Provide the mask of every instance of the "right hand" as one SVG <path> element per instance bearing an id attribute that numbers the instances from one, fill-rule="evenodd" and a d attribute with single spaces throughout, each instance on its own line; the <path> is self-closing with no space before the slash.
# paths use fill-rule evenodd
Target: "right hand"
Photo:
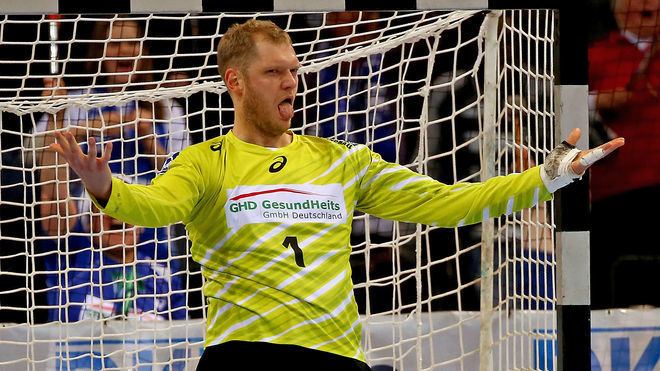
<path id="1" fill-rule="evenodd" d="M 81 179 L 85 187 L 89 193 L 100 202 L 103 203 L 109 199 L 111 193 L 112 183 L 112 175 L 108 164 L 112 151 L 112 143 L 108 142 L 105 147 L 101 157 L 97 159 L 96 139 L 91 136 L 87 139 L 88 147 L 88 154 L 84 154 L 71 131 L 68 130 L 64 131 L 55 131 L 56 142 L 50 145 L 49 149 L 56 152 L 65 159 L 71 168 Z"/>

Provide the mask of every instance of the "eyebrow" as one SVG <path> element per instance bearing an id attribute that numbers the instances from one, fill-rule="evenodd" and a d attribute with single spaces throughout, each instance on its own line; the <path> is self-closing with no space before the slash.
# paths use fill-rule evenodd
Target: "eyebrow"
<path id="1" fill-rule="evenodd" d="M 302 68 L 302 65 L 299 63 L 292 67 L 288 67 L 287 68 L 286 63 L 279 63 L 275 62 L 273 63 L 264 65 L 263 69 L 298 69 Z"/>

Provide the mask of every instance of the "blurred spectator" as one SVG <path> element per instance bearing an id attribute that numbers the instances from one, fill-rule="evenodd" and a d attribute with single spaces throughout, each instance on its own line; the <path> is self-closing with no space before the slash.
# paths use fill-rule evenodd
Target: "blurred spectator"
<path id="1" fill-rule="evenodd" d="M 187 254 L 186 245 L 174 254 L 171 248 L 176 245 L 171 241 L 186 241 L 180 229 L 176 234 L 166 228 L 147 228 L 134 235 L 139 244 L 134 253 L 109 254 L 92 251 L 89 247 L 103 248 L 102 238 L 90 240 L 90 233 L 105 235 L 109 231 L 94 230 L 94 223 L 87 222 L 85 215 L 90 213 L 89 205 L 84 209 L 74 199 L 84 199 L 82 187 L 77 179 L 54 169 L 55 161 L 46 150 L 37 160 L 40 170 L 42 230 L 49 236 L 69 236 L 58 240 L 40 240 L 40 249 L 44 252 L 48 287 L 63 289 L 59 292 L 52 290 L 48 293 L 49 305 L 63 305 L 68 302 L 81 302 L 112 297 L 111 292 L 120 295 L 114 284 L 104 288 L 94 287 L 99 280 L 106 284 L 111 275 L 152 277 L 138 282 L 150 281 L 148 285 L 139 284 L 135 287 L 149 291 L 153 296 L 165 290 L 161 279 L 177 279 L 179 287 L 184 277 L 170 277 L 179 261 L 171 261 L 166 268 L 158 265 L 172 256 Z M 88 136 L 96 136 L 99 143 L 115 142 L 110 164 L 111 170 L 143 184 L 148 183 L 162 166 L 169 152 L 179 151 L 189 144 L 183 107 L 174 100 L 164 99 L 151 103 L 128 100 L 120 105 L 86 109 L 73 105 L 54 115 L 45 113 L 36 126 L 35 147 L 44 148 L 52 138 L 52 130 L 75 126 L 77 141 L 85 143 Z M 89 46 L 87 69 L 90 73 L 100 72 L 95 78 L 93 88 L 67 90 L 63 80 L 49 79 L 44 80 L 44 95 L 92 96 L 112 92 L 120 94 L 150 87 L 154 85 L 148 48 L 139 41 L 144 33 L 143 21 L 127 19 L 95 22 L 92 32 L 93 39 L 103 41 Z M 86 316 L 86 311 L 69 305 L 70 314 L 51 315 L 51 320 L 79 319 Z M 134 269 L 125 270 L 107 267 L 111 261 L 122 262 L 118 257 L 123 257 L 125 263 L 132 263 Z M 135 303 L 141 310 L 150 305 L 143 300 Z M 105 267 L 92 276 L 90 269 Z M 162 303 L 156 305 L 152 297 L 152 306 L 162 307 Z M 131 251 L 130 244 L 126 243 L 126 251 Z"/>
<path id="2" fill-rule="evenodd" d="M 46 320 L 46 312 L 39 308 L 45 301 L 42 294 L 45 283 L 42 277 L 32 274 L 38 270 L 43 270 L 41 257 L 34 255 L 33 233 L 34 207 L 34 194 L 32 174 L 29 165 L 24 163 L 21 147 L 23 137 L 33 129 L 29 115 L 20 115 L 3 109 L 0 114 L 0 206 L 0 280 L 3 284 L 0 294 L 0 323 L 40 323 Z M 0 97 L 4 100 L 17 98 L 22 99 L 30 99 L 39 94 L 38 89 L 31 89 L 41 85 L 40 79 L 23 78 L 33 73 L 38 74 L 43 72 L 42 66 L 31 61 L 46 59 L 48 55 L 48 44 L 33 44 L 45 27 L 39 27 L 38 20 L 42 19 L 41 15 L 28 16 L 22 15 L 4 15 L 4 21 L 0 27 L 2 34 L 0 46 Z"/>
<path id="3" fill-rule="evenodd" d="M 657 251 L 652 218 L 642 216 L 642 210 L 656 210 L 660 205 L 660 109 L 660 62 L 657 57 L 660 28 L 660 2 L 656 0 L 616 0 L 612 2 L 617 28 L 591 44 L 589 50 L 589 65 L 590 103 L 593 116 L 591 141 L 593 146 L 614 136 L 626 137 L 626 147 L 591 168 L 592 230 L 591 236 L 592 250 L 592 303 L 595 308 L 622 307 L 639 304 L 660 304 L 660 297 L 650 294 L 642 283 L 655 280 L 654 272 L 660 269 L 660 255 Z"/>
<path id="4" fill-rule="evenodd" d="M 79 208 L 71 202 L 67 205 L 69 214 L 68 223 L 60 222 L 61 234 L 68 232 L 70 236 L 53 245 L 56 250 L 59 246 L 58 273 L 52 273 L 48 283 L 59 290 L 48 291 L 49 320 L 67 322 L 88 319 L 115 319 L 136 318 L 143 320 L 187 319 L 186 295 L 183 290 L 186 278 L 178 260 L 172 259 L 166 244 L 150 241 L 142 242 L 144 229 L 125 224 L 102 214 L 94 207 L 90 211 L 90 204 L 83 202 Z M 57 200 L 46 200 L 47 196 L 42 194 L 42 214 L 47 228 L 54 224 L 49 214 Z"/>
<path id="5" fill-rule="evenodd" d="M 120 105 L 86 109 L 73 105 L 57 114 L 57 119 L 62 123 L 60 127 L 75 127 L 78 141 L 85 142 L 88 136 L 96 136 L 100 142 L 112 141 L 114 145 L 110 165 L 112 172 L 135 176 L 138 183 L 147 184 L 162 166 L 168 154 L 181 150 L 190 144 L 184 110 L 175 99 L 163 99 L 152 103 L 130 100 Z M 89 88 L 68 90 L 63 80 L 49 79 L 44 80 L 45 95 L 92 96 L 113 92 L 128 91 L 147 88 L 154 84 L 151 72 L 152 61 L 149 57 L 149 50 L 139 41 L 144 34 L 144 21 L 128 19 L 120 20 L 97 21 L 92 28 L 92 39 L 104 42 L 89 44 L 87 55 L 88 61 L 86 67 L 88 73 L 101 72 L 95 79 L 95 85 Z M 55 119 L 54 115 L 44 114 L 36 125 L 35 132 L 42 133 L 46 131 L 46 126 Z M 82 191 L 78 182 L 72 178 L 72 194 L 79 195 Z M 159 229 L 158 239 L 167 239 L 167 229 Z M 41 136 L 37 136 L 36 147 L 42 147 Z"/>
<path id="6" fill-rule="evenodd" d="M 462 24 L 460 28 L 447 30 L 443 32 L 438 49 L 446 52 L 434 55 L 433 73 L 429 98 L 429 124 L 426 128 L 428 155 L 434 159 L 427 163 L 428 175 L 446 184 L 451 184 L 461 181 L 479 181 L 481 165 L 480 137 L 481 133 L 480 120 L 479 81 L 483 81 L 481 69 L 474 71 L 474 62 L 477 58 L 478 52 L 477 36 L 482 19 L 481 16 Z M 438 262 L 431 266 L 432 294 L 435 298 L 431 302 L 432 310 L 479 310 L 479 288 L 476 282 L 480 275 L 480 251 L 477 247 L 481 240 L 481 224 L 452 229 L 437 228 L 430 232 L 429 261 Z"/>
<path id="7" fill-rule="evenodd" d="M 165 319 L 186 319 L 186 296 L 182 289 L 186 278 L 178 260 L 172 258 L 167 244 L 154 241 L 153 229 L 136 228 L 99 214 L 87 200 L 87 196 L 73 197 L 69 193 L 68 169 L 58 167 L 59 163 L 54 152 L 44 151 L 39 158 L 41 187 L 40 208 L 42 229 L 49 235 L 60 238 L 41 241 L 41 246 L 46 254 L 47 274 L 48 293 L 49 319 L 66 322 L 92 318 L 118 318 L 135 317 L 148 320 Z M 45 142 L 46 146 L 54 141 L 52 134 L 46 134 Z M 48 133 L 57 125 L 51 120 L 48 126 Z"/>
<path id="8" fill-rule="evenodd" d="M 373 150 L 377 152 L 387 161 L 395 161 L 397 157 L 395 135 L 396 129 L 395 98 L 397 76 L 387 67 L 386 54 L 372 54 L 349 61 L 341 62 L 323 69 L 317 73 L 306 75 L 307 83 L 315 87 L 311 102 L 318 102 L 306 112 L 316 125 L 306 130 L 308 134 L 360 143 L 371 143 Z M 318 51 L 341 49 L 349 50 L 378 37 L 381 29 L 380 14 L 376 12 L 333 12 L 327 14 L 324 31 L 329 33 L 321 37 L 324 41 L 316 44 Z"/>
<path id="9" fill-rule="evenodd" d="M 72 106 L 66 109 L 63 114 L 63 125 L 81 127 L 77 132 L 79 138 L 85 138 L 90 134 L 115 142 L 110 166 L 112 171 L 124 174 L 137 174 L 141 181 L 146 182 L 153 178 L 169 153 L 181 150 L 190 144 L 185 121 L 185 112 L 176 100 L 166 98 L 152 103 L 133 100 L 119 105 L 88 109 Z M 92 28 L 92 39 L 100 42 L 88 44 L 86 73 L 95 75 L 90 89 L 67 89 L 63 80 L 47 79 L 43 82 L 47 93 L 55 92 L 72 96 L 95 96 L 109 93 L 128 92 L 148 88 L 154 84 L 152 72 L 153 59 L 149 57 L 149 48 L 140 41 L 144 34 L 144 21 L 126 19 L 120 20 L 97 21 Z M 43 115 L 35 130 L 42 133 L 52 115 Z"/>
<path id="10" fill-rule="evenodd" d="M 371 53 L 353 60 L 339 62 L 314 73 L 305 74 L 305 80 L 310 92 L 305 99 L 313 103 L 304 111 L 308 121 L 304 129 L 306 134 L 360 143 L 366 143 L 386 160 L 392 162 L 397 161 L 397 136 L 396 94 L 399 80 L 395 69 L 391 68 L 397 57 L 390 53 Z M 381 279 L 394 276 L 399 268 L 395 263 L 397 253 L 405 249 L 394 250 L 395 222 L 357 213 L 353 223 L 351 242 L 357 253 L 352 254 L 353 281 L 358 284 L 355 293 L 360 312 L 376 313 L 390 311 L 398 307 L 403 303 L 394 303 L 393 297 L 399 297 L 392 281 L 365 289 L 359 284 L 365 281 Z M 325 18 L 320 42 L 316 44 L 314 52 L 319 57 L 334 55 L 339 50 L 348 51 L 368 44 L 382 35 L 383 25 L 381 12 L 329 12 Z M 367 253 L 363 251 L 368 240 L 372 249 Z"/>
<path id="11" fill-rule="evenodd" d="M 528 310 L 552 310 L 554 306 L 555 293 L 554 284 L 554 247 L 550 215 L 548 208 L 549 203 L 545 202 L 516 213 L 514 218 L 509 218 L 509 222 L 513 224 L 513 235 L 507 236 L 512 239 L 498 249 L 507 249 L 507 256 L 498 256 L 497 264 L 508 264 L 507 271 L 502 270 L 499 276 L 501 288 L 508 299 L 513 301 L 514 308 Z M 533 120 L 532 115 L 522 113 L 533 110 L 524 98 L 517 96 L 510 98 L 508 104 L 513 108 L 510 114 L 514 144 L 514 149 L 512 153 L 513 162 L 512 167 L 513 171 L 519 173 L 537 165 L 535 158 L 539 154 L 530 143 L 536 136 L 538 128 L 534 129 L 534 124 L 528 125 L 526 120 Z"/>

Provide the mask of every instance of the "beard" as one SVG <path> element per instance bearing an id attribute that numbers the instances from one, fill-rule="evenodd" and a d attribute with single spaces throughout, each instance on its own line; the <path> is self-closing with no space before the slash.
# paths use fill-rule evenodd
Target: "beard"
<path id="1" fill-rule="evenodd" d="M 268 112 L 267 110 L 263 108 L 265 106 L 264 101 L 259 99 L 253 92 L 254 91 L 252 87 L 245 90 L 243 105 L 246 119 L 253 127 L 270 136 L 281 135 L 289 129 L 291 124 L 290 120 L 286 121 L 281 120 Z"/>

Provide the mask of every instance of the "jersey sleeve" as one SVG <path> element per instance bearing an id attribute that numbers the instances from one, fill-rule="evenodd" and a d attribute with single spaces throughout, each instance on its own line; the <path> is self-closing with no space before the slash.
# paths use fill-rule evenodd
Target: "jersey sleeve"
<path id="1" fill-rule="evenodd" d="M 400 165 L 386 162 L 376 153 L 370 151 L 370 163 L 360 184 L 359 196 L 357 206 L 358 210 L 378 217 L 400 221 L 418 223 L 443 227 L 453 227 L 477 223 L 490 217 L 496 217 L 530 207 L 541 201 L 549 200 L 553 196 L 542 183 L 539 166 L 531 168 L 522 173 L 512 174 L 491 178 L 484 182 L 443 184 L 427 176 L 416 173 Z"/>
<path id="2" fill-rule="evenodd" d="M 150 227 L 157 227 L 182 221 L 186 223 L 191 217 L 195 206 L 204 192 L 204 180 L 201 169 L 196 165 L 200 161 L 193 161 L 195 153 L 187 150 L 172 154 L 160 172 L 150 185 L 128 184 L 117 178 L 112 178 L 112 191 L 107 203 L 104 208 L 92 197 L 94 204 L 105 213 L 115 218 L 131 224 Z"/>

